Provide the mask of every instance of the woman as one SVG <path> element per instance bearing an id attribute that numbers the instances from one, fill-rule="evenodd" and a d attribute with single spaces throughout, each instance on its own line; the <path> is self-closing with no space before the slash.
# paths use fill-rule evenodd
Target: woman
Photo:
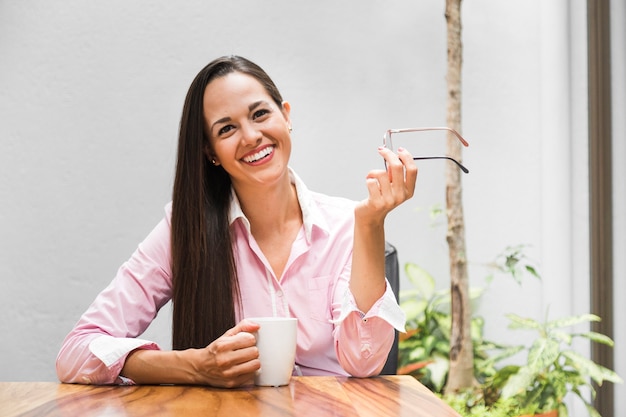
<path id="1" fill-rule="evenodd" d="M 251 382 L 260 365 L 253 332 L 260 326 L 244 318 L 256 316 L 293 316 L 298 318 L 297 364 L 304 375 L 347 375 L 366 377 L 380 373 L 394 339 L 394 329 L 403 330 L 405 320 L 384 277 L 384 218 L 394 208 L 412 196 L 418 171 L 409 152 L 400 149 L 397 155 L 384 147 L 377 150 L 386 162 L 387 170 L 372 170 L 367 176 L 368 199 L 357 203 L 309 191 L 288 165 L 291 149 L 290 103 L 284 101 L 274 83 L 260 67 L 242 57 L 222 57 L 207 65 L 192 82 L 182 112 L 173 198 L 164 218 L 119 271 L 110 285 L 99 295 L 66 338 L 57 359 L 57 373 L 62 382 L 105 384 L 118 383 L 170 383 L 236 387 Z M 173 300 L 173 351 L 162 350 L 150 341 L 138 339 L 165 303 Z"/>

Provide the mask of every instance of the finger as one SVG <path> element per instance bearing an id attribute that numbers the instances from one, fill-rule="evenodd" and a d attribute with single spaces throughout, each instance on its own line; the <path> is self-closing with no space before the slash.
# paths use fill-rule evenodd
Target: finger
<path id="1" fill-rule="evenodd" d="M 389 152 L 385 152 L 385 156 L 387 163 L 388 170 L 391 172 L 390 176 L 394 179 L 391 184 L 394 200 L 396 205 L 401 203 L 407 199 L 413 196 L 417 174 L 417 168 L 411 154 L 403 148 L 398 148 L 398 155 Z"/>
<path id="2" fill-rule="evenodd" d="M 378 205 L 378 201 L 380 201 L 382 197 L 379 183 L 377 179 L 368 177 L 366 180 L 366 185 L 368 190 L 369 200 L 370 202 L 374 203 L 374 206 Z"/>
<path id="3" fill-rule="evenodd" d="M 257 331 L 260 327 L 260 325 L 251 321 L 247 319 L 243 319 L 245 320 L 240 321 L 236 326 L 226 331 L 223 335 L 230 336 L 237 334 L 241 332 L 247 332 L 251 333 Z"/>
<path id="4" fill-rule="evenodd" d="M 388 150 L 383 150 L 385 154 L 385 158 L 387 165 L 387 173 L 386 178 L 381 177 L 377 177 L 380 182 L 381 180 L 381 192 L 387 203 L 396 205 L 403 201 L 404 201 L 406 193 L 405 184 L 405 168 L 402 160 L 395 154 Z"/>
<path id="5" fill-rule="evenodd" d="M 248 369 L 247 372 L 254 371 L 260 367 L 259 352 L 257 346 L 251 346 L 244 348 L 235 350 L 225 353 L 221 365 L 228 367 L 226 368 L 239 367 L 245 365 L 243 369 Z"/>
<path id="6" fill-rule="evenodd" d="M 235 387 L 253 383 L 256 372 L 260 369 L 260 363 L 258 360 L 255 362 L 249 362 L 234 366 L 224 370 L 219 379 L 221 381 L 225 381 L 227 387 Z"/>
<path id="7" fill-rule="evenodd" d="M 388 148 L 382 146 L 378 148 L 379 154 L 383 157 L 390 182 L 393 182 L 394 169 L 394 165 L 397 166 L 401 163 L 396 154 Z"/>
<path id="8" fill-rule="evenodd" d="M 206 352 L 214 362 L 217 369 L 226 369 L 237 364 L 258 358 L 258 350 L 256 347 L 256 339 L 251 333 L 241 332 L 233 336 L 221 336 L 206 347 Z"/>
<path id="9" fill-rule="evenodd" d="M 255 374 L 260 368 L 260 360 L 255 360 L 235 365 L 229 368 L 223 370 L 223 377 L 227 379 L 231 379 L 237 381 L 237 386 L 248 382 L 252 382 L 254 378 Z"/>
<path id="10" fill-rule="evenodd" d="M 413 196 L 418 173 L 418 169 L 416 165 L 412 155 L 407 150 L 403 148 L 398 148 L 398 157 L 402 162 L 405 168 L 405 185 L 407 190 L 407 194 L 408 198 Z"/>
<path id="11" fill-rule="evenodd" d="M 215 366 L 219 369 L 226 370 L 238 365 L 253 361 L 258 361 L 259 355 L 258 349 L 256 346 L 256 340 L 252 334 L 242 332 L 234 336 L 224 336 L 216 340 L 208 346 L 207 353 L 214 358 Z"/>
<path id="12" fill-rule="evenodd" d="M 405 154 L 400 159 L 400 154 L 396 155 L 390 150 L 385 148 L 380 150 L 382 156 L 385 158 L 389 179 L 396 195 L 399 193 L 403 193 L 405 178 L 405 171 L 407 167 L 414 165 L 413 159 Z"/>
<path id="13" fill-rule="evenodd" d="M 379 154 L 384 158 L 387 163 L 389 163 L 398 156 L 390 149 L 386 147 L 382 146 L 379 146 L 378 149 Z"/>
<path id="14" fill-rule="evenodd" d="M 237 334 L 232 336 L 225 336 L 216 340 L 220 342 L 220 346 L 225 350 L 235 350 L 244 349 L 250 347 L 256 346 L 256 337 L 251 333 L 245 332 L 241 332 Z"/>
<path id="15" fill-rule="evenodd" d="M 225 364 L 221 367 L 216 368 L 216 375 L 215 373 L 216 380 L 220 385 L 228 387 L 234 387 L 239 386 L 253 382 L 255 374 L 260 368 L 260 362 L 257 358 L 252 360 L 229 364 Z"/>
<path id="16" fill-rule="evenodd" d="M 368 173 L 366 178 L 366 182 L 368 189 L 370 197 L 376 201 L 385 201 L 390 194 L 392 189 L 392 185 L 389 178 L 388 171 L 378 170 L 373 170 Z"/>
<path id="17" fill-rule="evenodd" d="M 412 154 L 410 152 L 403 148 L 398 148 L 398 152 L 397 155 L 399 159 L 403 165 L 406 171 L 407 170 L 412 170 L 413 167 L 417 168 L 417 167 L 413 158 Z"/>

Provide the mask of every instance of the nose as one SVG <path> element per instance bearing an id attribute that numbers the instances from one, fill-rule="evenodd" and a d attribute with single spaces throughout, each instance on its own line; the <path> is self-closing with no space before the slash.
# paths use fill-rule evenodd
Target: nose
<path id="1" fill-rule="evenodd" d="M 260 131 L 255 127 L 253 123 L 245 123 L 240 126 L 241 136 L 241 143 L 248 146 L 253 145 L 253 146 L 259 143 L 262 139 L 262 135 Z"/>

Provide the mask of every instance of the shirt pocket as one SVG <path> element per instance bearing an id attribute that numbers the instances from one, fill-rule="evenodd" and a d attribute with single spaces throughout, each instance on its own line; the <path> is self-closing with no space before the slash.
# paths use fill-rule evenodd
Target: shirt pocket
<path id="1" fill-rule="evenodd" d="M 321 276 L 311 277 L 307 279 L 307 286 L 308 294 L 307 301 L 311 319 L 328 323 L 332 319 L 331 306 L 331 285 L 333 281 L 333 275 L 325 275 Z"/>

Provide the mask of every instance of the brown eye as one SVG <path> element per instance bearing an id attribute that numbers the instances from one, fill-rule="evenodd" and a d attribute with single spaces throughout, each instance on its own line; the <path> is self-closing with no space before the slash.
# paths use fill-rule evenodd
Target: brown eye
<path id="1" fill-rule="evenodd" d="M 265 109 L 262 109 L 255 111 L 253 115 L 253 119 L 256 119 L 270 113 L 269 110 Z"/>
<path id="2" fill-rule="evenodd" d="M 226 133 L 227 133 L 234 128 L 232 125 L 226 125 L 218 130 L 218 135 L 220 135 L 220 136 Z"/>

